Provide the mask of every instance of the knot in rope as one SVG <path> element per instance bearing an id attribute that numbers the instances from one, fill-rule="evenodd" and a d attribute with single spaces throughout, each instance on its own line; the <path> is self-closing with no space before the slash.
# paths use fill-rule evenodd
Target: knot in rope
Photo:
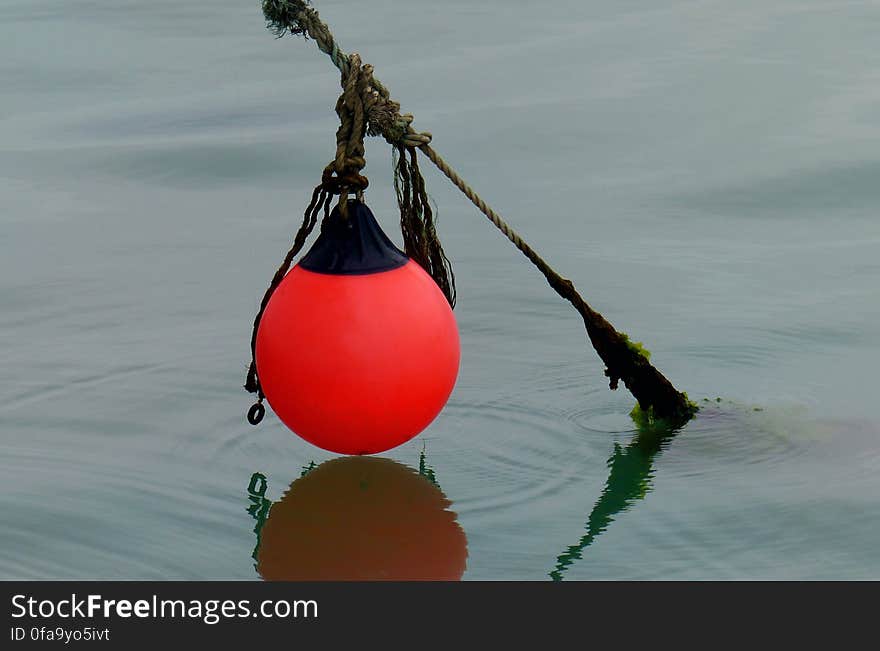
<path id="1" fill-rule="evenodd" d="M 398 147 L 419 147 L 431 143 L 432 135 L 428 132 L 418 132 L 410 126 L 414 119 L 413 114 L 400 114 L 400 103 L 392 99 L 387 89 L 373 78 L 373 65 L 366 64 L 362 68 L 362 74 L 367 82 L 364 91 L 364 102 L 368 115 L 368 134 L 372 136 L 382 135 L 389 144 Z"/>
<path id="2" fill-rule="evenodd" d="M 329 193 L 340 195 L 340 208 L 344 213 L 348 194 L 353 192 L 360 197 L 370 182 L 361 172 L 366 163 L 364 141 L 364 136 L 383 136 L 388 143 L 400 148 L 421 147 L 431 143 L 431 133 L 415 131 L 411 125 L 414 118 L 411 114 L 400 114 L 400 103 L 392 99 L 386 88 L 373 77 L 373 65 L 363 64 L 357 52 L 342 57 L 346 64 L 340 66 L 342 91 L 335 108 L 341 122 L 336 134 L 337 149 L 334 160 L 326 166 L 322 178 L 322 185 Z M 314 33 L 323 40 L 326 35 L 317 27 Z"/>
<path id="3" fill-rule="evenodd" d="M 364 137 L 366 133 L 368 116 L 363 102 L 366 80 L 363 74 L 359 56 L 353 53 L 349 58 L 348 71 L 343 71 L 341 82 L 343 90 L 336 104 L 335 110 L 341 122 L 336 134 L 337 149 L 335 157 L 325 168 L 322 177 L 322 185 L 330 194 L 340 194 L 340 207 L 347 205 L 347 196 L 350 192 L 361 193 L 368 185 L 368 179 L 360 173 L 366 163 L 365 158 Z"/>
<path id="4" fill-rule="evenodd" d="M 388 89 L 373 77 L 373 68 L 370 64 L 362 65 L 358 54 L 347 54 L 340 49 L 328 27 L 321 19 L 318 12 L 304 0 L 263 0 L 263 11 L 272 30 L 279 38 L 286 33 L 305 36 L 314 40 L 321 51 L 328 55 L 333 63 L 341 72 L 343 89 L 348 89 L 348 81 L 359 92 L 367 123 L 366 133 L 371 136 L 381 135 L 390 144 L 396 147 L 421 147 L 430 144 L 433 136 L 428 132 L 417 132 L 411 125 L 414 117 L 410 114 L 401 114 L 399 103 L 391 99 Z M 348 104 L 349 108 L 354 97 L 350 96 Z"/>

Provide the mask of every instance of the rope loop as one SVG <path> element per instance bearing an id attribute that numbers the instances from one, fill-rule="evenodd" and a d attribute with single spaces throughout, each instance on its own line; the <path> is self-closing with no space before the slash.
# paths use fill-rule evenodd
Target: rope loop
<path id="1" fill-rule="evenodd" d="M 258 401 L 251 406 L 247 413 L 247 419 L 250 424 L 254 426 L 258 425 L 263 419 L 265 415 L 265 408 L 261 401 Z"/>
<path id="2" fill-rule="evenodd" d="M 368 187 L 369 181 L 366 177 L 357 172 L 350 172 L 342 174 L 336 173 L 332 166 L 328 165 L 325 169 L 322 175 L 321 187 L 330 194 L 339 195 L 362 192 Z"/>

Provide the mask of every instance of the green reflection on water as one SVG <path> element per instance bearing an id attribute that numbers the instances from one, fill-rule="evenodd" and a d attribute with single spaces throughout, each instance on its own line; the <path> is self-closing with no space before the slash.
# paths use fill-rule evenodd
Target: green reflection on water
<path id="1" fill-rule="evenodd" d="M 249 505 L 246 510 L 256 521 L 254 531 L 257 541 L 252 553 L 252 558 L 256 561 L 261 539 L 261 530 L 268 516 L 271 506 L 271 502 L 265 496 L 268 487 L 267 478 L 261 473 L 257 472 L 252 475 L 247 489 Z"/>
<path id="2" fill-rule="evenodd" d="M 425 448 L 424 445 L 420 453 L 419 462 L 418 473 L 430 481 L 437 488 L 442 491 L 442 489 L 436 479 L 436 475 L 434 469 L 427 464 Z"/>
<path id="3" fill-rule="evenodd" d="M 246 510 L 256 521 L 254 532 L 256 536 L 256 544 L 252 553 L 252 558 L 256 561 L 261 541 L 261 531 L 269 515 L 272 503 L 265 496 L 268 486 L 267 478 L 263 473 L 255 472 L 251 478 L 247 489 L 249 505 Z M 308 465 L 304 466 L 301 471 L 300 479 L 317 467 L 316 461 L 310 461 Z"/>
<path id="4" fill-rule="evenodd" d="M 642 499 L 652 490 L 653 462 L 658 453 L 666 448 L 679 430 L 657 421 L 641 418 L 635 412 L 632 416 L 637 428 L 637 435 L 626 448 L 615 442 L 613 453 L 607 463 L 609 474 L 604 489 L 589 515 L 585 527 L 587 532 L 575 543 L 558 556 L 554 570 L 548 574 L 553 581 L 563 581 L 565 571 L 577 560 L 581 558 L 583 552 L 607 528 L 617 515 L 629 509 L 633 504 Z"/>

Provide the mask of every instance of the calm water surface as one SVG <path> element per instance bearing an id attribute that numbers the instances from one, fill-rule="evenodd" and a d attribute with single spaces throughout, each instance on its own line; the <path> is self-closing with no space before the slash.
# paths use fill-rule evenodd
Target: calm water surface
<path id="1" fill-rule="evenodd" d="M 880 9 L 875 2 L 785 1 L 553 2 L 537 14 L 527 2 L 325 1 L 317 5 L 345 49 L 359 51 L 452 164 L 617 326 L 647 344 L 658 367 L 705 407 L 699 416 L 673 437 L 634 431 L 627 392 L 609 392 L 578 317 L 453 188 L 433 170 L 426 174 L 458 280 L 463 366 L 450 404 L 426 432 L 378 461 L 338 460 L 291 435 L 272 415 L 257 429 L 244 422 L 249 397 L 242 389 L 253 313 L 333 149 L 338 76 L 312 43 L 271 38 L 255 0 L 200 3 L 87 0 L 3 0 L 0 17 L 0 578 L 260 578 L 311 570 L 394 576 L 416 566 L 459 575 L 467 553 L 464 579 L 880 578 L 880 427 L 876 400 L 880 344 L 880 112 Z M 379 141 L 368 144 L 369 205 L 396 238 L 389 148 Z M 390 542 L 398 567 L 379 557 L 351 565 L 339 543 L 343 535 Z M 363 524 L 353 523 L 344 510 L 363 484 L 376 491 Z M 296 518 L 314 511 L 340 526 L 310 532 L 305 545 Z M 446 543 L 424 551 L 425 532 Z"/>

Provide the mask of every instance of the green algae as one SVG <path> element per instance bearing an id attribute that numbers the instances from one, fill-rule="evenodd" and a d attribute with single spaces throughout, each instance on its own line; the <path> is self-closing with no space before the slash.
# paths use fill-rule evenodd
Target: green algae
<path id="1" fill-rule="evenodd" d="M 633 342 L 626 333 L 620 333 L 623 339 L 630 351 L 642 357 L 647 361 L 649 361 L 652 353 L 646 348 L 642 342 Z"/>

